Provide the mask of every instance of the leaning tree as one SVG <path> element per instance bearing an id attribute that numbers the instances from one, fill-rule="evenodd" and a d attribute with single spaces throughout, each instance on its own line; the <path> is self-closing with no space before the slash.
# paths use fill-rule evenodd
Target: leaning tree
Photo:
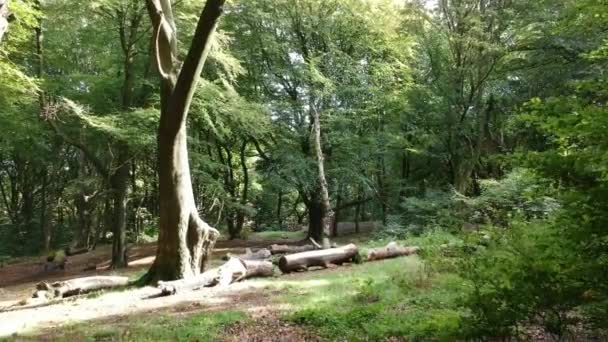
<path id="1" fill-rule="evenodd" d="M 199 274 L 204 267 L 219 233 L 200 218 L 194 200 L 188 159 L 186 121 L 189 109 L 199 78 L 212 43 L 212 38 L 223 10 L 225 0 L 208 0 L 200 16 L 190 48 L 183 63 L 178 58 L 176 27 L 170 0 L 147 0 L 147 7 L 154 29 L 156 63 L 161 79 L 160 99 L 161 113 L 158 134 L 158 143 L 160 206 L 160 228 L 156 258 L 146 277 L 147 281 L 180 279 L 193 277 Z"/>

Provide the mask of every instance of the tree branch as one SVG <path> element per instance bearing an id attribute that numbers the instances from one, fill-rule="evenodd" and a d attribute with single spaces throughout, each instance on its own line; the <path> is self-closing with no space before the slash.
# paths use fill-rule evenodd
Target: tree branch
<path id="1" fill-rule="evenodd" d="M 223 6 L 226 0 L 207 0 L 198 22 L 190 49 L 187 55 L 180 72 L 172 95 L 169 101 L 169 108 L 175 109 L 176 116 L 172 118 L 168 133 L 175 134 L 184 122 L 188 113 L 189 105 L 191 102 L 204 65 L 212 44 L 212 37 L 218 24 L 219 19 L 223 12 Z"/>
<path id="2" fill-rule="evenodd" d="M 53 119 L 46 120 L 51 127 L 56 133 L 59 136 L 67 143 L 77 148 L 82 151 L 90 162 L 94 165 L 96 169 L 103 177 L 107 179 L 109 177 L 110 173 L 109 169 L 105 165 L 86 145 L 75 140 L 70 137 L 64 132 L 60 129 Z"/>

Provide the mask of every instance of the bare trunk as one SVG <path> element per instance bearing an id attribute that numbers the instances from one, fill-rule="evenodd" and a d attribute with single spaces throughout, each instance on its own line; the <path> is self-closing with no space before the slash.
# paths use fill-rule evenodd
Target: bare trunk
<path id="1" fill-rule="evenodd" d="M 281 230 L 283 226 L 282 213 L 282 207 L 283 203 L 282 202 L 283 198 L 283 194 L 282 189 L 279 189 L 277 201 L 277 210 L 276 208 L 277 221 L 279 230 Z"/>
<path id="2" fill-rule="evenodd" d="M 174 138 L 159 131 L 159 160 L 160 204 L 160 228 L 156 260 L 150 271 L 153 279 L 169 280 L 194 277 L 201 273 L 204 268 L 209 254 L 219 233 L 199 218 L 194 199 L 192 188 L 188 158 L 186 129 L 185 122 Z M 170 156 L 170 158 L 163 158 L 163 156 Z"/>
<path id="3" fill-rule="evenodd" d="M 336 200 L 336 207 L 334 211 L 334 214 L 332 222 L 331 235 L 333 237 L 337 237 L 338 235 L 338 224 L 340 217 L 340 211 L 343 209 L 341 208 L 342 202 L 342 186 L 339 186 L 339 187 Z"/>
<path id="4" fill-rule="evenodd" d="M 128 188 L 130 165 L 128 158 L 127 146 L 119 146 L 118 168 L 112 176 L 110 181 L 113 189 L 114 214 L 113 231 L 113 238 L 112 259 L 111 268 L 118 268 L 127 267 L 128 263 L 126 254 L 127 250 L 126 233 L 127 214 Z"/>
<path id="5" fill-rule="evenodd" d="M 42 182 L 42 192 L 41 196 L 42 198 L 40 224 L 41 222 L 43 237 L 43 253 L 47 254 L 50 250 L 52 230 L 51 221 L 51 216 L 52 210 L 49 209 L 48 196 L 48 177 L 46 172 L 44 172 Z"/>
<path id="6" fill-rule="evenodd" d="M 215 242 L 219 236 L 219 232 L 200 219 L 195 203 L 190 174 L 188 158 L 186 122 L 188 113 L 197 84 L 212 43 L 212 38 L 223 10 L 224 0 L 207 0 L 198 22 L 190 48 L 182 65 L 181 70 L 177 70 L 178 53 L 176 31 L 170 0 L 147 0 L 147 6 L 150 18 L 154 26 L 156 65 L 161 77 L 161 114 L 158 133 L 158 157 L 160 205 L 160 227 L 156 259 L 146 277 L 147 281 L 180 279 L 196 277 L 204 268 Z"/>
<path id="7" fill-rule="evenodd" d="M 313 141 L 316 154 L 318 169 L 318 178 L 321 195 L 322 231 L 322 236 L 323 244 L 327 246 L 329 245 L 329 238 L 331 235 L 331 222 L 334 214 L 330 205 L 328 187 L 325 175 L 324 164 L 324 158 L 321 143 L 321 138 L 320 115 L 316 109 L 312 109 L 314 124 L 313 122 L 314 137 Z"/>
<path id="8" fill-rule="evenodd" d="M 240 158 L 241 166 L 243 174 L 243 188 L 240 201 L 242 208 L 246 205 L 248 200 L 249 182 L 249 174 L 246 162 L 246 151 L 247 143 L 248 142 L 244 141 L 241 147 L 240 152 Z M 237 213 L 236 220 L 236 232 L 240 238 L 243 229 L 245 217 L 245 213 L 241 207 Z"/>
<path id="9" fill-rule="evenodd" d="M 320 241 L 323 237 L 323 210 L 322 206 L 320 202 L 317 198 L 318 197 L 316 194 L 311 197 L 311 201 L 307 202 L 308 212 L 308 237 L 315 239 L 316 241 Z"/>

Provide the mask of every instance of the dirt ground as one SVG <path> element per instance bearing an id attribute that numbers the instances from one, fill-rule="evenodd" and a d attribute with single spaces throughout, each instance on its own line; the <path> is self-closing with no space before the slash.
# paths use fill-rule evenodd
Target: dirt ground
<path id="1" fill-rule="evenodd" d="M 167 297 L 154 297 L 159 291 L 153 287 L 145 287 L 123 291 L 109 292 L 96 296 L 83 296 L 54 305 L 10 311 L 10 307 L 31 296 L 37 283 L 41 281 L 55 281 L 84 276 L 125 274 L 131 275 L 144 272 L 153 261 L 156 247 L 154 242 L 131 247 L 129 255 L 130 265 L 128 269 L 117 271 L 108 269 L 110 257 L 110 246 L 104 246 L 88 253 L 69 257 L 65 271 L 46 272 L 43 270 L 44 258 L 33 258 L 26 261 L 6 266 L 0 269 L 0 337 L 23 333 L 30 331 L 51 330 L 61 325 L 92 320 L 116 320 L 125 315 L 138 314 L 153 314 L 160 311 L 164 313 L 180 313 L 205 310 L 241 310 L 247 312 L 256 322 L 255 329 L 247 325 L 233 325 L 227 335 L 233 341 L 251 340 L 265 341 L 272 326 L 274 336 L 282 336 L 281 340 L 285 341 L 306 340 L 313 341 L 318 339 L 299 327 L 277 322 L 276 313 L 282 309 L 273 307 L 269 299 L 273 296 L 272 290 L 264 287 L 263 283 L 246 281 L 223 288 L 208 288 L 198 291 L 190 291 Z M 274 241 L 253 241 L 234 240 L 217 242 L 211 264 L 220 264 L 222 257 L 229 253 L 243 253 L 245 248 L 262 248 L 274 243 L 292 243 L 286 240 Z M 97 264 L 97 271 L 82 271 L 92 264 Z M 261 329 L 264 325 L 269 329 Z"/>

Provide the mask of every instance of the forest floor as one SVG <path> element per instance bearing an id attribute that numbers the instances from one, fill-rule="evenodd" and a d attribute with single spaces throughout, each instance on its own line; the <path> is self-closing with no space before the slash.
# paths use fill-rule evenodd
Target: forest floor
<path id="1" fill-rule="evenodd" d="M 18 340 L 190 340 L 265 341 L 314 341 L 323 339 L 315 330 L 306 328 L 306 317 L 294 317 L 293 312 L 301 312 L 311 305 L 331 304 L 359 293 L 366 283 L 360 279 L 370 276 L 383 278 L 402 270 L 413 271 L 418 268 L 418 258 L 412 257 L 377 262 L 373 268 L 365 264 L 277 276 L 273 278 L 248 280 L 225 288 L 209 288 L 181 293 L 173 296 L 152 298 L 158 293 L 155 287 L 132 288 L 119 291 L 98 292 L 56 304 L 37 308 L 8 311 L 3 310 L 31 296 L 36 283 L 43 280 L 52 281 L 92 275 L 127 275 L 135 280 L 144 273 L 154 259 L 155 244 L 150 243 L 131 247 L 130 252 L 130 265 L 128 269 L 117 271 L 108 269 L 110 246 L 103 246 L 91 252 L 70 257 L 65 271 L 43 272 L 43 258 L 28 258 L 0 268 L 0 339 Z M 296 233 L 276 234 L 255 235 L 249 240 L 218 241 L 210 266 L 222 264 L 221 258 L 228 253 L 243 253 L 245 248 L 266 247 L 273 243 L 290 243 L 302 238 Z M 339 243 L 367 241 L 365 236 L 348 236 L 339 239 Z M 97 271 L 81 271 L 93 262 L 99 266 Z"/>

